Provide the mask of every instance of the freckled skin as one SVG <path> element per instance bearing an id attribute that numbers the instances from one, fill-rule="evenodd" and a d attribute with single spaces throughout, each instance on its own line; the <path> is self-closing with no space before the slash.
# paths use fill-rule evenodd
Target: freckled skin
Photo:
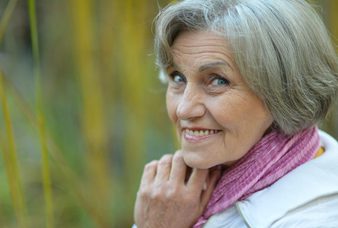
<path id="1" fill-rule="evenodd" d="M 181 141 L 181 149 L 184 160 L 190 167 L 205 169 L 221 164 L 228 164 L 242 157 L 263 135 L 273 121 L 270 113 L 262 101 L 253 92 L 244 81 L 233 59 L 225 38 L 210 32 L 200 31 L 194 32 L 184 32 L 177 37 L 172 47 L 172 51 L 174 66 L 168 68 L 168 74 L 174 71 L 180 72 L 186 81 L 178 84 L 170 78 L 166 97 L 168 114 L 171 120 L 176 126 L 178 135 Z M 184 126 L 199 127 L 206 129 L 216 129 L 221 131 L 219 133 L 198 142 L 191 142 L 185 139 L 182 129 Z M 220 75 L 229 81 L 229 85 L 218 85 L 213 87 L 214 82 L 207 79 L 215 74 Z M 200 71 L 201 66 L 220 61 L 225 63 L 209 67 Z"/>

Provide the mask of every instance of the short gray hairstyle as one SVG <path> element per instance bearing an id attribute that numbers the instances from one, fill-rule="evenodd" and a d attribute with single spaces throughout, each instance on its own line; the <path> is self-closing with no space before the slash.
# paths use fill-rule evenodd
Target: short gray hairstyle
<path id="1" fill-rule="evenodd" d="M 274 124 L 278 129 L 286 134 L 293 134 L 316 124 L 325 117 L 336 96 L 338 84 L 338 69 L 337 56 L 327 31 L 321 19 L 312 7 L 303 0 L 186 0 L 171 4 L 161 10 L 156 19 L 155 36 L 155 50 L 158 65 L 162 71 L 172 64 L 171 48 L 176 37 L 183 31 L 211 31 L 222 35 L 229 43 L 236 63 L 244 79 L 248 85 L 264 102 L 274 118 Z"/>

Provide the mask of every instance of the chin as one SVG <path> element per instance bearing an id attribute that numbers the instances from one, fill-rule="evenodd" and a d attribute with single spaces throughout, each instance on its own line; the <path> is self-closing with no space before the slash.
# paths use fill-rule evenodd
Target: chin
<path id="1" fill-rule="evenodd" d="M 201 169 L 208 169 L 214 166 L 213 164 L 209 164 L 206 160 L 197 156 L 196 155 L 192 156 L 188 154 L 183 153 L 183 159 L 186 165 L 192 168 Z"/>

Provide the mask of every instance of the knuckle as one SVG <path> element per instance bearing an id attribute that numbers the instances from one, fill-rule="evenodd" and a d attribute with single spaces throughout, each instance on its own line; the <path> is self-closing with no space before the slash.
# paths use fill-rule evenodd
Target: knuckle
<path id="1" fill-rule="evenodd" d="M 144 170 L 150 170 L 156 167 L 158 162 L 159 161 L 154 160 L 154 161 L 149 162 L 151 163 L 146 164 Z"/>
<path id="2" fill-rule="evenodd" d="M 153 190 L 150 196 L 151 198 L 152 199 L 158 201 L 171 201 L 176 199 L 180 194 L 169 186 L 165 184 L 158 186 L 154 189 Z"/>
<path id="3" fill-rule="evenodd" d="M 152 192 L 149 196 L 152 200 L 157 201 L 163 201 L 165 197 L 165 195 L 163 191 L 161 190 L 163 189 L 157 188 L 156 190 L 152 191 Z"/>
<path id="4" fill-rule="evenodd" d="M 172 155 L 167 154 L 163 156 L 159 162 L 160 165 L 169 165 L 171 163 L 172 159 Z"/>
<path id="5" fill-rule="evenodd" d="M 173 158 L 174 162 L 179 162 L 183 161 L 183 157 L 181 153 L 182 152 L 176 152 Z"/>
<path id="6" fill-rule="evenodd" d="M 181 198 L 182 195 L 178 188 L 172 187 L 170 187 L 166 192 L 166 198 L 171 199 L 177 199 Z"/>
<path id="7" fill-rule="evenodd" d="M 140 189 L 137 193 L 137 196 L 143 199 L 148 199 L 149 197 L 150 199 L 151 193 L 148 188 L 144 188 Z"/>

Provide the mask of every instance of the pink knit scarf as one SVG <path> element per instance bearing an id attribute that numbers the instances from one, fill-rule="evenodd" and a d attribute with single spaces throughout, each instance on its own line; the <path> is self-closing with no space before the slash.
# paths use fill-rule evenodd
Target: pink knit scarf
<path id="1" fill-rule="evenodd" d="M 209 217 L 224 210 L 233 205 L 236 201 L 245 199 L 254 193 L 264 188 L 269 186 L 292 170 L 314 157 L 316 152 L 320 146 L 320 140 L 316 127 L 312 127 L 292 136 L 287 136 L 276 131 L 273 131 L 264 136 L 254 147 L 250 149 L 248 153 L 234 164 L 225 170 L 216 187 L 212 195 L 204 212 L 193 227 L 198 228 L 202 227 L 206 222 Z"/>

